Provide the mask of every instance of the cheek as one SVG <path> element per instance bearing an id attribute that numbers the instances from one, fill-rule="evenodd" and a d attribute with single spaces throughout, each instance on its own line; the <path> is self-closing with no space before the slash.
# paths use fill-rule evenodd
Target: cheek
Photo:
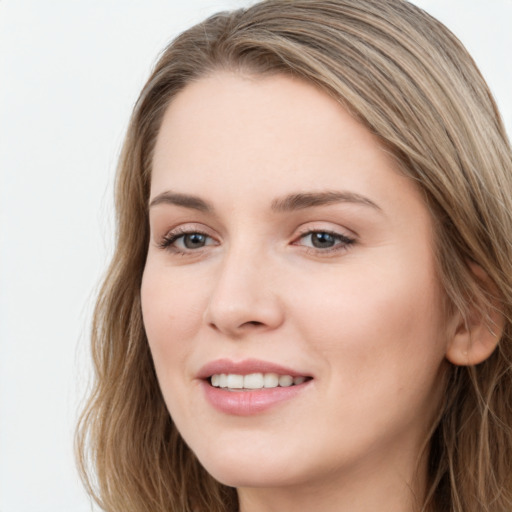
<path id="1" fill-rule="evenodd" d="M 438 411 L 444 384 L 443 378 L 445 343 L 444 325 L 438 300 L 438 288 L 428 275 L 418 276 L 412 281 L 398 279 L 399 273 L 394 276 L 390 273 L 379 281 L 376 275 L 355 274 L 343 276 L 343 288 L 333 286 L 313 287 L 294 316 L 302 321 L 300 327 L 316 354 L 324 362 L 321 386 L 331 424 L 340 426 L 339 431 L 353 440 L 354 450 L 362 443 L 373 443 L 385 436 L 391 443 L 405 436 L 405 432 L 418 433 L 420 440 Z M 322 288 L 325 299 L 318 300 Z M 343 442 L 337 436 L 335 442 Z"/>
<path id="2" fill-rule="evenodd" d="M 194 351 L 194 344 L 189 342 L 196 337 L 201 326 L 202 310 L 205 295 L 198 286 L 190 286 L 191 281 L 172 274 L 164 265 L 152 265 L 152 261 L 148 260 L 141 285 L 141 300 L 144 325 L 158 380 L 167 408 L 171 414 L 174 422 L 178 425 L 190 425 L 189 410 L 196 409 L 190 399 L 190 386 L 194 379 L 187 364 Z"/>
<path id="3" fill-rule="evenodd" d="M 149 263 L 144 272 L 141 289 L 141 300 L 144 325 L 148 341 L 157 371 L 159 379 L 164 378 L 163 372 L 172 374 L 174 369 L 186 358 L 192 346 L 187 341 L 195 336 L 201 325 L 202 311 L 204 296 L 196 286 L 187 286 L 187 282 L 181 282 L 169 275 L 169 271 Z"/>
<path id="4" fill-rule="evenodd" d="M 441 304 L 441 291 L 430 265 L 407 270 L 403 265 L 390 265 L 386 268 L 366 266 L 359 271 L 355 265 L 348 271 L 341 269 L 338 276 L 332 274 L 309 282 L 308 294 L 297 295 L 295 317 L 301 322 L 300 327 L 314 343 L 315 350 L 320 351 L 325 359 L 333 362 L 329 371 L 338 374 L 338 379 L 343 379 L 343 386 L 361 393 L 361 387 L 378 386 L 380 382 L 392 382 L 398 388 L 404 386 L 406 382 L 419 382 L 418 375 L 425 380 L 432 380 L 445 356 L 446 330 Z"/>

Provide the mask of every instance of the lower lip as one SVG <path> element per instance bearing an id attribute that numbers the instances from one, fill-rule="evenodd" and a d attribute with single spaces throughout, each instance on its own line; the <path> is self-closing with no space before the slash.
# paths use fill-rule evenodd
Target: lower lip
<path id="1" fill-rule="evenodd" d="M 287 387 L 265 388 L 256 390 L 240 391 L 230 391 L 224 388 L 213 387 L 208 381 L 202 381 L 203 389 L 207 400 L 215 409 L 226 414 L 241 416 L 247 416 L 261 413 L 275 406 L 291 399 L 295 397 L 308 387 L 310 380 L 299 385 L 295 385 Z"/>

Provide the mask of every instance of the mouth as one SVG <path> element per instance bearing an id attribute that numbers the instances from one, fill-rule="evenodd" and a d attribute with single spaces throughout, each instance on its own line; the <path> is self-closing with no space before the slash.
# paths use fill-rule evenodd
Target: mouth
<path id="1" fill-rule="evenodd" d="M 211 386 L 228 390 L 229 391 L 250 391 L 282 387 L 299 386 L 312 378 L 308 376 L 295 376 L 287 374 L 280 374 L 273 372 L 263 373 L 257 372 L 248 374 L 224 373 L 216 373 L 207 379 Z"/>
<path id="2" fill-rule="evenodd" d="M 207 400 L 214 408 L 223 413 L 231 415 L 244 416 L 257 414 L 267 411 L 304 393 L 313 379 L 312 375 L 273 363 L 254 359 L 249 359 L 237 362 L 227 359 L 220 359 L 207 364 L 201 369 L 196 377 L 200 380 Z"/>

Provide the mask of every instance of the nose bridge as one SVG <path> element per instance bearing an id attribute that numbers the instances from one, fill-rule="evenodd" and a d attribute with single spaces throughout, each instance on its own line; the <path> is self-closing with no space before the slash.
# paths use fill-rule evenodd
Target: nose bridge
<path id="1" fill-rule="evenodd" d="M 237 243 L 227 250 L 220 265 L 205 314 L 207 323 L 212 327 L 231 336 L 239 336 L 246 332 L 256 329 L 271 329 L 277 327 L 283 321 L 283 313 L 280 299 L 271 277 L 274 271 L 272 260 L 259 243 L 257 248 L 252 244 Z"/>

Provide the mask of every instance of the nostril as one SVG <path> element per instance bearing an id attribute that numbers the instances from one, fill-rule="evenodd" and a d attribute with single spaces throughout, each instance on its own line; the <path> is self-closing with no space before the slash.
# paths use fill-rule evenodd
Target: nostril
<path id="1" fill-rule="evenodd" d="M 220 329 L 214 324 L 216 323 L 210 322 L 209 321 L 208 326 L 211 327 L 213 329 L 218 331 Z"/>

